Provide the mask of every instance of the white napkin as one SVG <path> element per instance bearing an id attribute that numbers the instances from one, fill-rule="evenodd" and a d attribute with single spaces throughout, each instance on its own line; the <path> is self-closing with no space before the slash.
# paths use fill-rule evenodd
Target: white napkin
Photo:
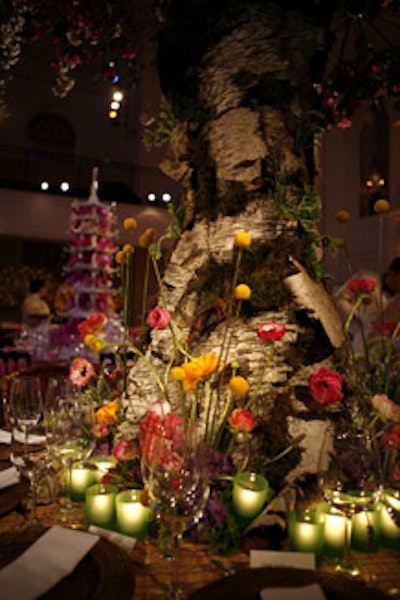
<path id="1" fill-rule="evenodd" d="M 5 431 L 7 430 L 0 429 L 0 443 L 7 444 L 11 444 L 12 442 L 12 433 L 9 431 Z"/>
<path id="2" fill-rule="evenodd" d="M 34 600 L 50 589 L 63 578 L 70 573 L 97 542 L 100 537 L 81 531 L 73 530 L 58 526 L 54 526 L 42 536 L 14 561 L 0 571 L 0 589 L 3 597 L 9 600 Z"/>
<path id="3" fill-rule="evenodd" d="M 316 583 L 305 586 L 295 588 L 291 587 L 282 587 L 266 588 L 260 592 L 260 596 L 261 600 L 305 600 L 303 599 L 312 600 L 327 600 L 322 589 L 319 584 Z"/>
<path id="4" fill-rule="evenodd" d="M 46 442 L 46 436 L 44 435 L 32 434 L 28 434 L 27 440 L 27 444 L 30 445 L 35 445 L 42 444 Z M 19 443 L 24 443 L 25 441 L 24 435 L 22 431 L 19 430 L 14 428 L 12 433 L 13 439 Z"/>
<path id="5" fill-rule="evenodd" d="M 96 534 L 105 539 L 115 544 L 130 554 L 136 543 L 136 539 L 118 532 L 107 530 L 94 525 L 90 525 L 88 529 L 90 533 Z"/>
<path id="6" fill-rule="evenodd" d="M 250 567 L 252 568 L 276 566 L 279 567 L 288 567 L 312 570 L 315 570 L 315 557 L 314 553 L 304 552 L 269 551 L 266 550 L 250 550 Z"/>
<path id="7" fill-rule="evenodd" d="M 0 472 L 0 490 L 5 488 L 20 483 L 20 474 L 18 470 L 14 465 Z"/>

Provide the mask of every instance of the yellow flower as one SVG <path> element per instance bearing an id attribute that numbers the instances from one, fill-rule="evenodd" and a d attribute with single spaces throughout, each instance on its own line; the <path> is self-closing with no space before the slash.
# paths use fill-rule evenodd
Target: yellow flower
<path id="1" fill-rule="evenodd" d="M 385 199 L 378 199 L 374 204 L 373 208 L 375 213 L 379 214 L 382 213 L 386 213 L 390 212 L 390 202 Z"/>
<path id="2" fill-rule="evenodd" d="M 345 210 L 339 210 L 336 214 L 335 218 L 338 223 L 345 223 L 350 219 L 350 215 L 349 211 Z"/>
<path id="3" fill-rule="evenodd" d="M 128 254 L 133 254 L 133 253 L 135 250 L 134 245 L 133 247 L 130 243 L 126 244 L 122 247 L 122 251 L 125 255 Z"/>
<path id="4" fill-rule="evenodd" d="M 248 285 L 244 284 L 240 284 L 236 286 L 235 291 L 235 298 L 238 300 L 248 300 L 250 297 L 252 292 L 250 287 Z"/>
<path id="5" fill-rule="evenodd" d="M 87 334 L 84 338 L 84 343 L 88 348 L 97 353 L 99 353 L 105 348 L 106 344 L 106 343 L 103 339 L 99 338 L 92 334 Z"/>
<path id="6" fill-rule="evenodd" d="M 128 231 L 136 228 L 137 226 L 136 218 L 135 220 L 133 217 L 129 217 L 124 219 L 123 225 L 124 229 Z"/>
<path id="7" fill-rule="evenodd" d="M 207 353 L 199 357 L 195 358 L 188 362 L 181 365 L 181 367 L 185 374 L 182 384 L 185 392 L 191 389 L 204 377 L 211 375 L 218 367 L 221 364 L 215 354 L 211 353 Z"/>
<path id="8" fill-rule="evenodd" d="M 127 257 L 125 252 L 122 251 L 124 250 L 119 250 L 115 255 L 115 259 L 116 263 L 121 265 L 126 263 L 126 259 Z"/>
<path id="9" fill-rule="evenodd" d="M 185 378 L 185 371 L 182 367 L 176 366 L 178 367 L 173 367 L 170 372 L 170 376 L 173 381 L 183 381 Z"/>
<path id="10" fill-rule="evenodd" d="M 252 239 L 250 234 L 244 231 L 240 231 L 235 234 L 234 238 L 234 242 L 237 247 L 242 248 L 247 248 L 251 245 Z"/>
<path id="11" fill-rule="evenodd" d="M 249 389 L 249 384 L 246 378 L 239 376 L 233 376 L 229 382 L 229 387 L 232 393 L 237 396 L 244 397 L 247 393 Z"/>
<path id="12" fill-rule="evenodd" d="M 99 408 L 96 412 L 96 419 L 97 423 L 102 423 L 106 425 L 110 425 L 114 423 L 117 419 L 118 405 L 118 400 L 114 400 Z"/>
<path id="13" fill-rule="evenodd" d="M 144 248 L 148 248 L 153 242 L 155 237 L 155 230 L 151 228 L 147 228 L 145 232 L 140 235 L 138 243 L 140 247 Z"/>

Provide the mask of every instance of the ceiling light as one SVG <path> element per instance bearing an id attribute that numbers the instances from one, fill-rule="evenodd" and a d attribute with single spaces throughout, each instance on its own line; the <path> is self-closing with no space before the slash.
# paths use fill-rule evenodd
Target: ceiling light
<path id="1" fill-rule="evenodd" d="M 122 91 L 119 90 L 115 90 L 112 95 L 112 100 L 119 102 L 121 102 L 122 101 L 124 96 Z"/>
<path id="2" fill-rule="evenodd" d="M 46 181 L 42 181 L 40 185 L 41 189 L 41 190 L 46 191 L 49 189 L 49 183 Z"/>
<path id="3" fill-rule="evenodd" d="M 148 193 L 147 198 L 148 201 L 152 202 L 156 201 L 157 196 L 156 195 L 155 193 L 151 192 L 152 193 Z"/>
<path id="4" fill-rule="evenodd" d="M 65 181 L 61 183 L 60 186 L 61 191 L 66 192 L 70 189 L 68 188 L 70 187 L 68 182 Z"/>
<path id="5" fill-rule="evenodd" d="M 166 192 L 165 191 L 162 195 L 162 200 L 167 203 L 171 201 L 172 199 L 172 195 L 170 193 Z"/>

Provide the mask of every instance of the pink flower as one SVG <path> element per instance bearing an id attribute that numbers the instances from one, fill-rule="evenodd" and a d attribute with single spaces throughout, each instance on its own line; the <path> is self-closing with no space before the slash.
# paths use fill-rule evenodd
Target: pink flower
<path id="1" fill-rule="evenodd" d="M 318 367 L 311 376 L 309 380 L 309 388 L 312 396 L 319 404 L 334 404 L 342 400 L 343 396 L 342 385 L 343 387 L 343 378 L 339 373 L 330 369 L 323 367 Z"/>
<path id="2" fill-rule="evenodd" d="M 166 400 L 165 399 L 161 399 L 154 402 L 149 405 L 148 409 L 148 413 L 152 413 L 161 417 L 165 416 L 171 413 L 171 407 L 170 403 Z"/>
<path id="3" fill-rule="evenodd" d="M 371 400 L 372 405 L 379 413 L 382 419 L 386 421 L 392 421 L 396 423 L 400 423 L 400 406 L 387 397 L 389 396 L 383 394 L 378 394 L 373 396 Z"/>
<path id="4" fill-rule="evenodd" d="M 109 433 L 109 430 L 106 424 L 102 423 L 98 423 L 92 426 L 92 432 L 95 437 L 100 439 L 101 438 L 107 437 Z"/>
<path id="5" fill-rule="evenodd" d="M 150 311 L 148 316 L 148 320 L 150 327 L 157 329 L 165 329 L 168 325 L 170 323 L 171 317 L 170 313 L 164 308 L 156 307 Z"/>
<path id="6" fill-rule="evenodd" d="M 251 412 L 245 409 L 239 408 L 235 408 L 228 419 L 229 424 L 237 431 L 247 432 L 251 432 L 255 428 L 257 424 Z"/>
<path id="7" fill-rule="evenodd" d="M 346 117 L 342 117 L 339 121 L 338 120 L 337 127 L 343 129 L 350 128 L 352 124 L 351 120 Z"/>
<path id="8" fill-rule="evenodd" d="M 118 461 L 127 460 L 133 458 L 137 455 L 137 448 L 135 444 L 131 441 L 125 440 L 120 440 L 115 446 L 113 450 L 113 455 Z"/>
<path id="9" fill-rule="evenodd" d="M 70 374 L 69 376 L 71 383 L 80 387 L 84 387 L 95 373 L 94 367 L 87 359 L 79 357 L 75 357 L 70 366 Z"/>
<path id="10" fill-rule="evenodd" d="M 387 448 L 396 449 L 396 450 L 400 449 L 400 424 L 395 424 L 389 432 L 384 433 L 382 440 L 383 446 Z"/>
<path id="11" fill-rule="evenodd" d="M 282 324 L 273 322 L 269 322 L 260 327 L 257 333 L 258 337 L 262 340 L 266 342 L 277 341 L 284 335 L 286 331 L 286 327 Z"/>
<path id="12" fill-rule="evenodd" d="M 376 285 L 376 281 L 372 279 L 364 278 L 354 278 L 348 282 L 347 287 L 351 292 L 355 293 L 360 292 L 360 293 L 371 292 L 375 291 Z"/>

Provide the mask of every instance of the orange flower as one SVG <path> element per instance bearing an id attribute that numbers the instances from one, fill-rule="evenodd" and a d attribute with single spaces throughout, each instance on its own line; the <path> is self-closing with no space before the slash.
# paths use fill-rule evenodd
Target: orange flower
<path id="1" fill-rule="evenodd" d="M 201 379 L 210 375 L 216 370 L 221 363 L 219 361 L 216 355 L 212 353 L 207 353 L 199 357 L 195 358 L 188 362 L 181 365 L 181 367 L 185 373 L 185 377 L 182 381 L 182 384 L 185 391 L 188 391 L 194 387 Z"/>
<path id="2" fill-rule="evenodd" d="M 99 408 L 96 412 L 96 419 L 97 423 L 108 425 L 115 423 L 117 419 L 118 407 L 118 400 L 114 400 Z"/>

